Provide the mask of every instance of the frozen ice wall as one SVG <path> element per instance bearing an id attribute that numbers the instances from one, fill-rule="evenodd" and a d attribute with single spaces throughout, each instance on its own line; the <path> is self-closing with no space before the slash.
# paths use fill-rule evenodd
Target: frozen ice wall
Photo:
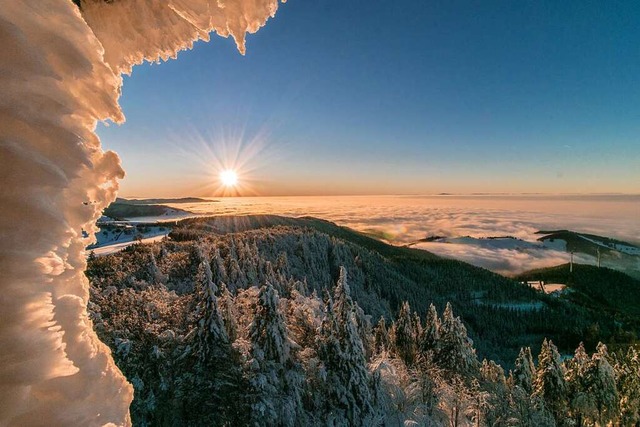
<path id="1" fill-rule="evenodd" d="M 233 36 L 239 51 L 245 53 L 245 33 L 254 33 L 265 24 L 268 18 L 274 16 L 278 6 L 278 0 L 119 0 L 107 2 L 100 0 L 87 0 L 82 3 L 82 15 L 105 49 L 104 60 L 117 72 L 129 73 L 132 66 L 147 61 L 167 60 L 176 56 L 177 52 L 192 47 L 194 41 L 201 40 L 209 41 L 209 33 L 213 31 L 223 37 Z"/>
<path id="2" fill-rule="evenodd" d="M 88 283 L 83 273 L 86 266 L 84 247 L 90 242 L 82 237 L 82 229 L 91 232 L 102 209 L 115 198 L 119 179 L 124 176 L 117 154 L 103 151 L 94 130 L 98 120 L 125 121 L 117 102 L 122 81 L 119 75 L 140 62 L 173 59 L 178 51 L 191 47 L 197 39 L 207 40 L 211 31 L 234 38 L 240 51 L 244 53 L 245 33 L 257 31 L 276 11 L 278 0 L 118 0 L 111 2 L 83 0 L 81 10 L 70 0 L 0 0 L 0 219 L 0 426 L 130 425 L 128 409 L 134 391 L 113 362 L 108 348 L 97 339 L 87 315 Z"/>

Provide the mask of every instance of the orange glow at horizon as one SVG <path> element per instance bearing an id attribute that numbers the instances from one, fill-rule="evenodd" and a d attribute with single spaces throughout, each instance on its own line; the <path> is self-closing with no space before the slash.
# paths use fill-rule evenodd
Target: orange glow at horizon
<path id="1" fill-rule="evenodd" d="M 192 166 L 169 185 L 163 186 L 163 192 L 178 194 L 191 194 L 195 197 L 230 197 L 263 195 L 272 182 L 258 171 L 271 164 L 274 157 L 274 148 L 269 142 L 267 130 L 261 130 L 250 136 L 246 135 L 246 131 L 241 125 L 226 130 L 222 128 L 206 131 L 194 130 L 190 133 L 180 135 L 180 141 L 176 141 L 176 148 L 182 158 Z M 185 144 L 186 139 L 189 143 Z"/>

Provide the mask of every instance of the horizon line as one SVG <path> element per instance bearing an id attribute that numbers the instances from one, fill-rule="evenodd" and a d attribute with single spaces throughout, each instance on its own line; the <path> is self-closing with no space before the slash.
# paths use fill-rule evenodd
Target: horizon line
<path id="1" fill-rule="evenodd" d="M 432 197 L 463 196 L 640 196 L 640 193 L 608 192 L 582 193 L 576 192 L 572 193 L 520 192 L 481 192 L 459 193 L 439 192 L 437 193 L 382 193 L 378 194 L 372 193 L 305 194 L 290 194 L 240 195 L 202 196 L 189 195 L 181 196 L 147 196 L 125 195 L 118 195 L 117 198 L 126 199 L 166 199 L 170 198 L 177 199 L 193 198 L 210 199 L 254 198 L 271 197 L 423 197 L 427 196 Z"/>

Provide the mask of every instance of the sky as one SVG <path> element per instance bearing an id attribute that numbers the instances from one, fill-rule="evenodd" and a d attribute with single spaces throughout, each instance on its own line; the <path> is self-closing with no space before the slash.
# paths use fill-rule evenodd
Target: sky
<path id="1" fill-rule="evenodd" d="M 138 66 L 125 81 L 120 102 L 127 119 L 123 125 L 98 126 L 104 147 L 120 153 L 127 175 L 120 185 L 122 196 L 221 196 L 218 174 L 222 168 L 238 168 L 240 185 L 234 195 L 297 195 L 489 193 L 640 193 L 640 4 L 633 2 L 517 2 L 289 0 L 263 29 L 247 38 L 247 55 L 239 55 L 232 40 L 213 37 L 210 43 L 198 42 L 192 51 L 182 52 L 178 61 Z"/>

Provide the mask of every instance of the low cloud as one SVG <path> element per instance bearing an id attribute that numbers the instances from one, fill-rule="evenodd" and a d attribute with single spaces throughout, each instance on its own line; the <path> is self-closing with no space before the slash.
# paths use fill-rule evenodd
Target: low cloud
<path id="1" fill-rule="evenodd" d="M 570 257 L 569 253 L 543 248 L 522 250 L 491 248 L 465 244 L 429 242 L 416 245 L 414 247 L 427 250 L 441 256 L 460 260 L 476 266 L 485 268 L 498 273 L 509 276 L 518 274 L 528 270 L 552 266 L 570 262 Z M 574 261 L 578 263 L 593 264 L 595 260 L 592 256 L 575 254 Z"/>
<path id="2" fill-rule="evenodd" d="M 473 197 L 425 197 L 363 196 L 359 197 L 280 197 L 221 199 L 219 203 L 206 203 L 180 207 L 202 214 L 252 214 L 261 213 L 294 216 L 316 216 L 373 235 L 395 245 L 411 244 L 428 236 L 458 237 L 462 236 L 483 237 L 510 236 L 534 243 L 541 236 L 534 233 L 539 230 L 568 229 L 639 242 L 640 236 L 637 219 L 638 196 L 609 196 L 605 199 L 597 196 L 575 196 L 571 198 L 503 196 Z M 420 243 L 419 247 L 440 255 L 459 259 L 509 276 L 527 270 L 568 262 L 570 255 L 561 251 L 543 248 L 518 249 L 483 247 L 466 244 Z M 576 262 L 593 263 L 593 257 L 576 257 Z"/>

